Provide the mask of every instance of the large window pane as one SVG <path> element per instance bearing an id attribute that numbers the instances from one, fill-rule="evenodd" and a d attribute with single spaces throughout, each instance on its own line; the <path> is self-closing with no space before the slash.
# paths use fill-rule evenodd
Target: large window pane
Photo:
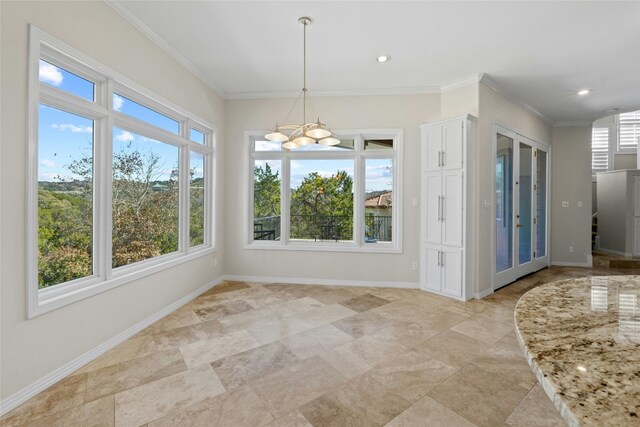
<path id="1" fill-rule="evenodd" d="M 113 145 L 112 220 L 113 224 L 112 237 L 112 266 L 118 267 L 176 251 L 178 250 L 178 148 L 122 129 L 113 128 Z"/>
<path id="2" fill-rule="evenodd" d="M 392 242 L 392 213 L 393 191 L 393 159 L 366 159 L 365 164 L 365 222 L 364 227 L 365 243 L 388 242 Z"/>
<path id="3" fill-rule="evenodd" d="M 94 125 L 93 120 L 40 104 L 39 109 L 38 138 L 38 287 L 42 288 L 93 275 L 92 249 L 93 243 L 92 231 L 93 225 L 93 155 Z"/>
<path id="4" fill-rule="evenodd" d="M 517 218 L 518 228 L 518 241 L 519 245 L 518 250 L 519 257 L 518 258 L 519 264 L 523 264 L 529 262 L 532 257 L 532 184 L 531 180 L 532 174 L 532 166 L 533 152 L 532 147 L 524 143 L 520 143 L 519 148 L 519 213 Z"/>
<path id="5" fill-rule="evenodd" d="M 190 246 L 197 246 L 205 243 L 205 183 L 204 178 L 205 156 L 198 153 L 192 152 L 190 158 L 190 221 L 189 225 L 190 229 Z"/>
<path id="6" fill-rule="evenodd" d="M 256 160 L 253 165 L 254 175 L 254 209 L 253 240 L 280 240 L 281 234 L 281 160 Z"/>
<path id="7" fill-rule="evenodd" d="M 353 180 L 354 160 L 291 160 L 291 166 L 290 239 L 295 240 L 324 241 L 353 241 Z"/>
<path id="8" fill-rule="evenodd" d="M 282 151 L 282 143 L 278 141 L 277 141 L 254 140 L 254 147 L 255 151 L 259 152 L 262 151 Z"/>
<path id="9" fill-rule="evenodd" d="M 497 140 L 496 165 L 495 177 L 496 183 L 496 272 L 500 272 L 508 269 L 513 266 L 513 193 L 512 185 L 513 175 L 513 155 L 514 139 L 497 133 Z"/>
<path id="10" fill-rule="evenodd" d="M 76 75 L 66 70 L 43 60 L 39 60 L 39 81 L 46 84 L 67 92 L 71 94 L 91 101 L 95 101 L 95 87 L 94 83 Z"/>
<path id="11" fill-rule="evenodd" d="M 180 123 L 177 121 L 127 98 L 114 92 L 113 95 L 113 109 L 120 112 L 152 125 L 163 129 L 172 133 L 179 134 L 180 130 Z"/>
<path id="12" fill-rule="evenodd" d="M 536 219 L 537 217 L 536 238 L 536 257 L 540 258 L 546 256 L 546 245 L 547 223 L 547 167 L 547 152 L 538 149 L 537 154 L 537 187 L 536 185 L 537 208 Z"/>

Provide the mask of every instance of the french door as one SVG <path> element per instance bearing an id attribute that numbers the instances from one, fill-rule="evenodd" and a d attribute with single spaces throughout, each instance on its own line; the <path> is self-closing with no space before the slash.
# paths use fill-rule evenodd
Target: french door
<path id="1" fill-rule="evenodd" d="M 495 192 L 494 241 L 494 277 L 493 286 L 494 290 L 514 281 L 523 276 L 548 266 L 549 259 L 548 254 L 549 174 L 550 146 L 533 141 L 514 132 L 496 125 L 495 130 L 495 165 L 494 188 Z"/>

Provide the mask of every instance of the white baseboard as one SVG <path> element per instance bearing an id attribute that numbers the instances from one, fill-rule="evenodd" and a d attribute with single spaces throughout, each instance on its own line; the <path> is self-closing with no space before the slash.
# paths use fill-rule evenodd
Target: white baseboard
<path id="1" fill-rule="evenodd" d="M 0 401 L 0 416 L 2 416 L 26 401 L 106 352 L 177 309 L 213 287 L 221 282 L 224 279 L 221 277 L 213 281 L 204 285 L 152 315 L 139 322 L 91 350 L 76 358 L 37 381 L 8 397 Z"/>
<path id="2" fill-rule="evenodd" d="M 592 261 L 591 260 L 582 263 L 578 262 L 568 262 L 552 261 L 551 264 L 553 266 L 557 266 L 578 267 L 582 267 L 591 268 L 592 266 Z"/>
<path id="3" fill-rule="evenodd" d="M 401 288 L 408 289 L 419 289 L 419 282 L 399 282 L 377 281 L 336 280 L 332 279 L 302 278 L 280 277 L 256 276 L 230 275 L 226 275 L 221 278 L 227 280 L 244 281 L 264 283 L 281 283 L 292 284 L 315 285 L 338 286 L 373 287 Z"/>
<path id="4" fill-rule="evenodd" d="M 474 298 L 477 299 L 481 299 L 489 295 L 493 294 L 493 289 L 490 288 L 474 293 Z"/>
<path id="5" fill-rule="evenodd" d="M 598 250 L 602 252 L 608 253 L 625 257 L 629 257 L 629 258 L 633 256 L 633 254 L 631 253 L 624 252 L 600 247 Z"/>

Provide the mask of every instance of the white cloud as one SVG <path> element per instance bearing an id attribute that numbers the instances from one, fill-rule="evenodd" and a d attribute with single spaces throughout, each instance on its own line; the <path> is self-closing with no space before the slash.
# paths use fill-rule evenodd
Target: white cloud
<path id="1" fill-rule="evenodd" d="M 133 141 L 135 137 L 134 136 L 133 134 L 127 131 L 122 131 L 121 133 L 116 136 L 116 140 L 123 142 L 128 142 Z"/>
<path id="2" fill-rule="evenodd" d="M 54 168 L 59 166 L 58 164 L 53 161 L 46 159 L 44 159 L 40 161 L 40 165 L 46 168 Z"/>
<path id="3" fill-rule="evenodd" d="M 64 78 L 62 72 L 56 67 L 44 61 L 40 61 L 39 66 L 39 77 L 40 81 L 50 84 L 54 86 L 60 86 L 62 83 Z"/>
<path id="4" fill-rule="evenodd" d="M 51 126 L 55 129 L 61 131 L 70 131 L 74 133 L 90 133 L 94 132 L 92 126 L 79 126 L 72 124 L 67 123 L 65 124 L 52 124 Z"/>
<path id="5" fill-rule="evenodd" d="M 256 140 L 255 143 L 255 150 L 258 151 L 280 151 L 281 149 L 281 144 L 283 143 L 276 141 L 262 141 Z"/>
<path id="6" fill-rule="evenodd" d="M 123 105 L 124 101 L 124 99 L 120 96 L 116 94 L 114 94 L 113 97 L 113 109 L 116 111 L 120 111 Z"/>
<path id="7" fill-rule="evenodd" d="M 303 166 L 299 161 L 295 160 L 291 160 L 290 164 L 290 168 L 293 170 L 294 169 L 299 169 L 303 168 Z"/>

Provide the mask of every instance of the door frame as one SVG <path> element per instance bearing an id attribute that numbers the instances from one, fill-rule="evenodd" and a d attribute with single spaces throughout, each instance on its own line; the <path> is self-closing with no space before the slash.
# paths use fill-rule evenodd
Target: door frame
<path id="1" fill-rule="evenodd" d="M 509 282 L 497 286 L 497 275 L 496 266 L 497 256 L 496 252 L 497 246 L 496 205 L 496 181 L 495 176 L 496 170 L 497 134 L 500 133 L 514 140 L 513 153 L 513 164 L 512 183 L 516 177 L 516 164 L 519 171 L 519 146 L 521 141 L 535 149 L 541 149 L 547 153 L 546 182 L 546 196 L 547 200 L 546 211 L 546 256 L 538 258 L 532 257 L 532 273 L 551 265 L 551 235 L 550 231 L 551 217 L 551 166 L 552 158 L 551 145 L 526 136 L 516 131 L 511 126 L 492 119 L 492 137 L 491 172 L 492 176 L 491 215 L 491 256 L 492 270 L 491 287 L 492 291 L 509 284 Z M 516 231 L 514 226 L 515 218 L 514 219 L 512 239 L 514 243 L 512 247 L 512 268 L 517 268 L 519 255 L 515 237 Z M 519 189 L 513 186 L 512 209 L 512 214 L 515 215 L 515 205 Z M 532 248 L 536 246 L 535 233 L 532 226 Z M 514 271 L 514 281 L 520 277 Z M 535 200 L 532 204 L 532 211 L 535 204 Z"/>

